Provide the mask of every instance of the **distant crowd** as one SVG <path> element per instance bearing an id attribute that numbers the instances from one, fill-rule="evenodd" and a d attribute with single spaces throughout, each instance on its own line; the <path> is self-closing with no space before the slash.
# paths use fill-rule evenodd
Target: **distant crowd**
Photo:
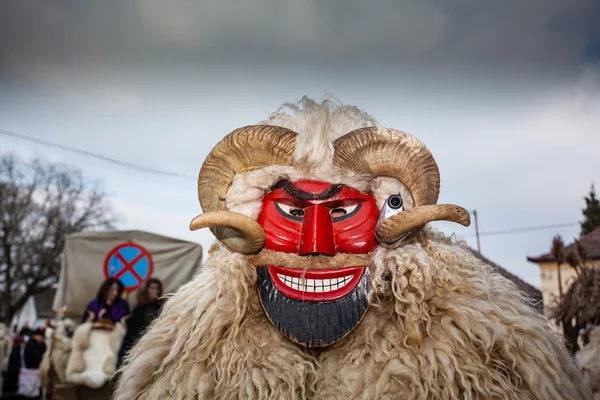
<path id="1" fill-rule="evenodd" d="M 93 328 L 102 329 L 113 329 L 116 323 L 121 323 L 127 330 L 119 353 L 118 364 L 122 362 L 123 358 L 159 314 L 164 303 L 162 282 L 156 278 L 149 278 L 137 295 L 137 304 L 131 312 L 128 302 L 123 298 L 124 286 L 119 280 L 108 278 L 100 287 L 95 298 L 89 302 L 84 312 L 81 323 L 92 323 Z M 40 381 L 40 365 L 47 348 L 46 343 L 45 327 L 40 327 L 34 330 L 24 326 L 18 333 L 13 332 L 12 345 L 7 363 L 0 359 L 0 366 L 6 366 L 2 373 L 2 399 L 41 399 L 42 393 Z"/>

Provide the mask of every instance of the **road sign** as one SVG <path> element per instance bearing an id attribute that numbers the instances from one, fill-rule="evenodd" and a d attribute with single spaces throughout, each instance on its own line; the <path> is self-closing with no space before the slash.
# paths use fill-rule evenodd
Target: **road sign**
<path id="1" fill-rule="evenodd" d="M 136 289 L 146 280 L 152 276 L 153 268 L 153 261 L 150 253 L 143 246 L 131 242 L 127 242 L 114 247 L 107 255 L 104 264 L 104 272 L 105 278 L 114 278 L 120 280 L 128 291 L 132 291 Z"/>

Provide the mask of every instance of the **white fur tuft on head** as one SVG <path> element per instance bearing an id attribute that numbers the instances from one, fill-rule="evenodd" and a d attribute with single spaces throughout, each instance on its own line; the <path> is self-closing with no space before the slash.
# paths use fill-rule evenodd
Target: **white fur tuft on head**
<path id="1" fill-rule="evenodd" d="M 283 105 L 266 120 L 259 124 L 280 126 L 298 132 L 292 167 L 271 166 L 236 175 L 226 195 L 228 209 L 253 218 L 257 217 L 260 211 L 263 193 L 280 178 L 293 180 L 307 179 L 335 183 L 343 183 L 359 190 L 372 191 L 380 208 L 391 194 L 401 193 L 405 201 L 405 208 L 412 207 L 412 198 L 407 188 L 396 179 L 389 177 L 372 178 L 333 165 L 333 142 L 340 137 L 356 129 L 372 126 L 381 127 L 374 117 L 354 106 L 349 106 L 327 99 L 319 103 L 305 96 L 297 103 L 287 103 Z"/>
<path id="2" fill-rule="evenodd" d="M 370 115 L 354 106 L 349 106 L 327 99 L 319 103 L 305 96 L 297 104 L 287 103 L 283 105 L 266 120 L 261 122 L 261 124 L 282 126 L 298 133 L 293 161 L 294 167 L 314 178 L 326 179 L 332 176 L 332 172 L 336 170 L 333 164 L 333 143 L 336 139 L 353 130 L 371 126 L 379 126 L 378 122 Z"/>

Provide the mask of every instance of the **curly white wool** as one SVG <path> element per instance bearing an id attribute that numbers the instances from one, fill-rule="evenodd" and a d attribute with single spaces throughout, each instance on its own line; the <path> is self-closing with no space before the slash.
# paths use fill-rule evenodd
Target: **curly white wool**
<path id="1" fill-rule="evenodd" d="M 425 399 L 589 399 L 591 394 L 557 333 L 551 329 L 547 320 L 532 309 L 523 293 L 518 292 L 513 283 L 497 274 L 459 244 L 451 241 L 438 232 L 427 228 L 397 250 L 376 249 L 371 264 L 373 290 L 370 297 L 372 306 L 362 323 L 349 336 L 322 352 L 307 351 L 284 338 L 264 315 L 256 290 L 256 270 L 247 256 L 232 253 L 218 242 L 212 246 L 204 269 L 169 299 L 162 313 L 128 356 L 114 400 L 174 399 L 366 399 L 381 398 Z M 308 134 L 300 137 L 293 168 L 270 167 L 237 176 L 227 195 L 229 209 L 257 217 L 263 193 L 278 177 L 308 178 L 347 183 L 360 189 L 372 188 L 380 204 L 390 193 L 401 189 L 401 183 L 383 179 L 373 183 L 348 171 L 328 170 L 326 159 L 331 152 L 330 141 L 352 129 L 374 123 L 372 118 L 353 107 L 334 106 L 330 101 L 319 104 L 305 98 L 299 106 L 285 105 L 293 114 L 276 112 L 270 121 Z"/>

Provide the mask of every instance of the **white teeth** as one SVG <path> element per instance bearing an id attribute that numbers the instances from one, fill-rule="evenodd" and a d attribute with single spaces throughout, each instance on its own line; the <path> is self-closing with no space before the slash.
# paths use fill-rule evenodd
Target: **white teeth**
<path id="1" fill-rule="evenodd" d="M 339 289 L 347 285 L 354 275 L 350 275 L 338 278 L 328 279 L 309 279 L 292 277 L 281 274 L 277 274 L 278 278 L 287 286 L 293 289 L 300 291 L 309 292 L 324 293 Z"/>

